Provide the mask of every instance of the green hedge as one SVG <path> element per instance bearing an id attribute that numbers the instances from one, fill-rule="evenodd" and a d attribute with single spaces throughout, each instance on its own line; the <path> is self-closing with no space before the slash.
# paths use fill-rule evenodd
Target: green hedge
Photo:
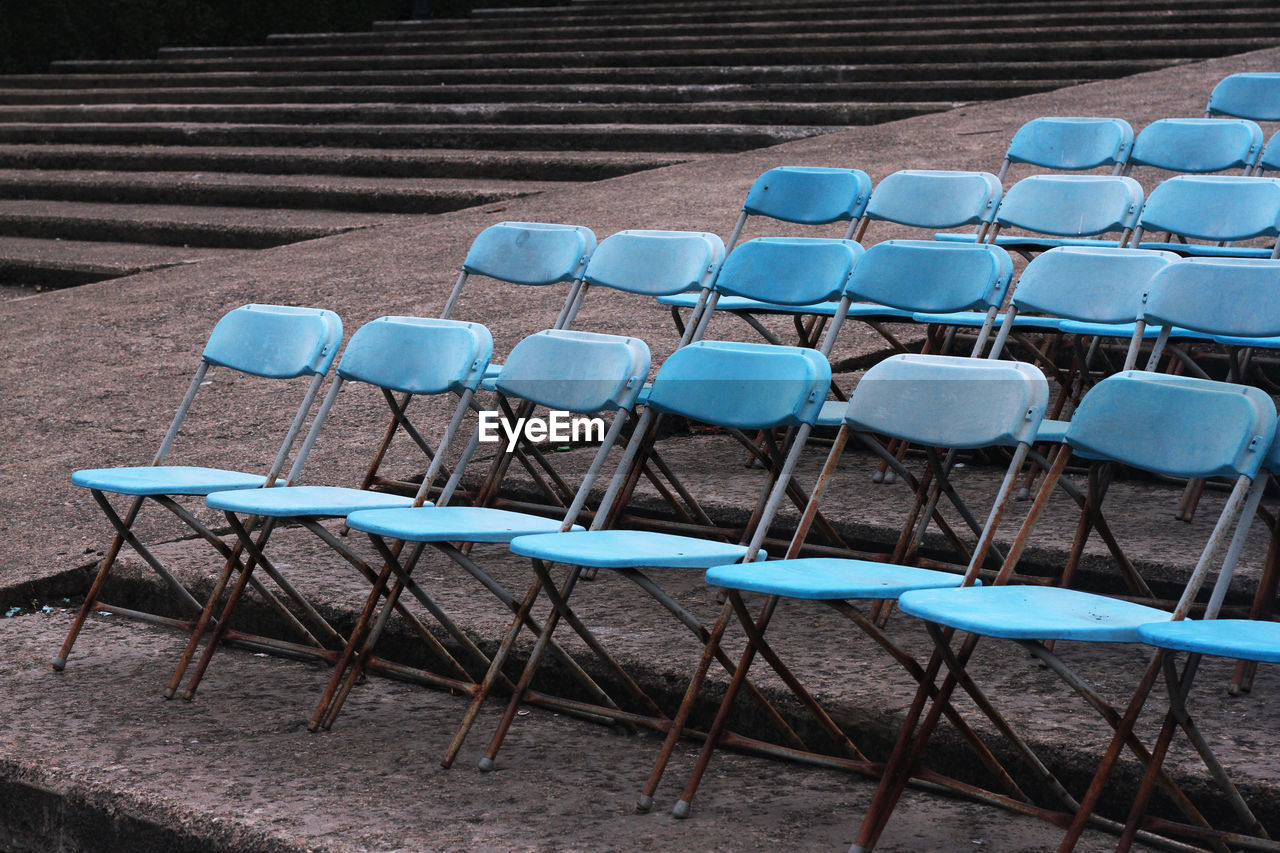
<path id="1" fill-rule="evenodd" d="M 49 62 L 60 59 L 113 59 L 150 58 L 162 46 L 212 46 L 260 43 L 271 32 L 368 31 L 371 21 L 407 17 L 415 4 L 410 0 L 25 0 L 0 0 L 0 73 L 39 73 L 47 70 Z M 471 0 L 432 0 L 431 9 L 438 16 L 464 14 Z"/>

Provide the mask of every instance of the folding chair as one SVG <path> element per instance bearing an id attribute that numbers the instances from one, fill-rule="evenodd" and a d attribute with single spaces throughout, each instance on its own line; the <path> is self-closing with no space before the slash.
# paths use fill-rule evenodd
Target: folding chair
<path id="1" fill-rule="evenodd" d="M 961 228 L 976 228 L 977 241 L 982 241 L 1001 200 L 1002 188 L 999 179 L 994 175 L 984 172 L 925 170 L 903 170 L 888 175 L 876 185 L 866 210 L 855 232 L 855 239 L 862 241 L 871 222 L 885 222 L 932 231 Z"/>
<path id="2" fill-rule="evenodd" d="M 72 483 L 89 489 L 116 533 L 53 664 L 54 670 L 62 670 L 90 611 L 104 610 L 190 631 L 195 622 L 173 619 L 110 605 L 98 599 L 125 542 L 164 580 L 182 607 L 198 615 L 203 606 L 132 531 L 138 515 L 148 498 L 171 512 L 214 547 L 232 565 L 240 560 L 239 550 L 229 547 L 174 498 L 185 496 L 201 496 L 224 488 L 255 488 L 276 483 L 338 350 L 343 325 L 335 313 L 318 309 L 248 304 L 221 317 L 206 343 L 199 366 L 150 466 L 79 470 L 72 475 Z M 309 377 L 308 387 L 273 460 L 264 476 L 230 469 L 166 464 L 171 448 L 211 367 L 221 367 L 274 381 Z M 107 494 L 131 497 L 123 517 L 108 501 Z M 258 587 L 268 602 L 283 607 L 275 596 Z"/>
<path id="3" fill-rule="evenodd" d="M 1161 183 L 1150 194 L 1133 234 L 1131 244 L 1136 247 L 1162 249 L 1186 256 L 1280 258 L 1280 243 L 1275 242 L 1280 230 L 1280 179 L 1234 176 L 1185 175 L 1172 178 Z M 1143 237 L 1150 232 L 1163 232 L 1182 239 L 1178 242 L 1143 242 Z M 1230 245 L 1237 242 L 1269 238 L 1273 245 L 1266 247 Z M 1185 242 L 1186 239 L 1212 241 L 1212 245 Z"/>
<path id="4" fill-rule="evenodd" d="M 1280 121 L 1280 73 L 1270 72 L 1244 72 L 1230 75 L 1219 82 L 1212 91 L 1206 107 L 1206 117 L 1227 116 L 1263 121 Z"/>
<path id="5" fill-rule="evenodd" d="M 998 175 L 1002 183 L 1013 164 L 1025 164 L 1061 171 L 1082 171 L 1111 166 L 1113 176 L 1122 174 L 1134 141 L 1134 133 L 1128 122 L 1121 119 L 1097 117 L 1041 117 L 1028 122 L 1017 131 L 1011 141 Z"/>
<path id="6" fill-rule="evenodd" d="M 441 553 L 479 581 L 508 608 L 517 612 L 516 623 L 540 632 L 542 627 L 530 616 L 531 599 L 517 600 L 460 547 L 460 543 L 504 544 L 521 535 L 581 529 L 575 523 L 641 391 L 650 366 L 649 348 L 639 339 L 568 330 L 548 330 L 526 338 L 512 350 L 495 382 L 499 393 L 557 411 L 585 415 L 613 413 L 610 423 L 575 494 L 559 519 L 484 506 L 426 506 L 353 512 L 346 518 L 349 528 L 366 533 L 385 563 L 313 717 L 310 728 L 331 727 L 370 656 L 403 589 L 410 589 L 439 620 L 438 609 L 419 593 L 411 575 L 426 547 Z M 471 695 L 490 690 L 501 678 L 501 663 L 493 663 L 467 640 L 468 655 L 488 672 L 483 682 L 454 685 L 455 690 Z M 556 645 L 552 650 L 593 696 L 605 702 L 605 693 Z M 406 558 L 392 540 L 413 545 Z M 386 600 L 375 618 L 375 610 L 384 593 Z M 467 446 L 472 448 L 479 440 L 476 432 Z M 545 704 L 553 701 L 551 697 L 538 697 Z"/>
<path id="7" fill-rule="evenodd" d="M 758 177 L 748 192 L 741 212 L 727 240 L 726 252 L 734 249 L 751 217 L 761 217 L 792 224 L 818 226 L 844 222 L 848 223 L 840 237 L 850 238 L 866 207 L 872 191 L 872 182 L 862 170 L 815 167 L 782 166 L 770 169 Z M 695 291 L 659 296 L 658 302 L 669 307 L 678 332 L 683 336 L 686 330 L 681 308 L 700 312 L 699 295 Z M 763 327 L 750 321 L 751 314 L 727 305 L 721 310 L 733 310 L 759 332 Z M 815 330 L 797 325 L 803 341 L 816 338 Z"/>
<path id="8" fill-rule="evenodd" d="M 896 355 L 871 368 L 851 395 L 836 441 L 784 559 L 760 563 L 741 563 L 714 567 L 706 573 L 707 584 L 729 590 L 725 616 L 731 609 L 742 626 L 748 641 L 689 780 L 672 813 L 685 818 L 694 795 L 723 732 L 738 692 L 758 651 L 846 755 L 828 762 L 875 776 L 876 770 L 763 638 L 781 598 L 821 601 L 854 623 L 918 680 L 924 670 L 852 602 L 859 600 L 890 601 L 909 589 L 950 587 L 977 583 L 1018 471 L 1045 410 L 1049 391 L 1043 375 L 1032 365 L 941 356 Z M 806 523 L 834 477 L 837 462 L 851 433 L 872 448 L 880 447 L 874 436 L 892 437 L 930 448 L 931 473 L 945 483 L 947 475 L 936 449 L 1013 448 L 1013 457 L 986 523 L 979 528 L 964 574 L 901 565 L 904 555 L 896 551 L 890 562 L 823 557 L 799 558 L 808 532 Z M 640 808 L 647 809 L 676 741 L 673 729 L 641 796 Z M 953 709 L 947 714 L 984 765 L 995 771 L 999 765 Z M 684 715 L 690 712 L 719 637 L 714 634 L 685 697 Z M 768 596 L 754 618 L 743 597 L 744 591 Z M 971 793 L 970 789 L 934 774 L 929 780 Z M 903 532 L 919 536 L 923 531 L 913 530 L 918 511 L 911 514 Z"/>
<path id="9" fill-rule="evenodd" d="M 792 484 L 795 467 L 827 392 L 832 372 L 825 357 L 815 350 L 761 344 L 699 341 L 677 350 L 662 365 L 648 394 L 645 409 L 589 531 L 520 537 L 511 541 L 512 552 L 530 558 L 536 579 L 525 601 L 529 602 L 544 591 L 553 607 L 479 766 L 489 771 L 560 621 L 568 623 L 630 696 L 638 711 L 618 710 L 613 703 L 591 709 L 591 713 L 665 731 L 676 724 L 607 651 L 596 634 L 581 621 L 568 603 L 585 566 L 611 571 L 635 583 L 703 643 L 710 636 L 697 617 L 666 593 L 644 570 L 704 569 L 731 561 L 762 559 L 761 545 Z M 661 413 L 733 430 L 744 445 L 755 446 L 742 432 L 764 430 L 768 491 L 756 505 L 744 536 L 736 543 L 645 531 L 602 528 L 613 501 L 627 497 L 623 485 L 628 469 L 642 462 L 652 438 L 646 426 Z M 454 759 L 480 707 L 474 701 L 445 757 L 446 766 Z M 793 745 L 799 740 L 758 691 L 747 685 L 776 726 Z M 498 669 L 521 627 L 515 619 L 492 666 Z M 554 562 L 570 566 L 563 584 L 557 585 L 551 574 Z M 788 441 L 776 442 L 767 437 L 775 427 L 794 431 Z M 730 670 L 733 664 L 722 654 L 718 660 Z"/>
<path id="10" fill-rule="evenodd" d="M 216 491 L 205 499 L 209 508 L 223 512 L 248 558 L 218 616 L 216 624 L 184 692 L 184 700 L 192 700 L 212 658 L 231 625 L 234 613 L 256 568 L 261 568 L 300 605 L 301 618 L 289 620 L 306 644 L 296 647 L 296 653 L 334 663 L 347 640 L 288 582 L 264 551 L 275 525 L 289 521 L 304 526 L 372 582 L 378 575 L 357 552 L 321 524 L 324 519 L 339 518 L 360 509 L 413 506 L 425 504 L 492 355 L 493 339 L 485 326 L 458 321 L 386 316 L 365 324 L 352 336 L 336 368 L 336 376 L 295 459 L 288 482 L 295 483 L 341 390 L 350 382 L 373 385 L 397 415 L 396 426 L 410 436 L 430 462 L 415 498 L 369 489 L 319 485 L 292 485 L 270 489 Z M 432 447 L 399 407 L 396 393 L 418 397 L 457 395 L 458 401 L 438 446 Z M 228 564 L 219 578 L 166 690 L 165 697 L 172 699 L 209 625 L 234 568 Z M 467 678 L 466 672 L 419 622 L 403 609 L 402 614 L 445 664 L 454 680 Z M 266 521 L 255 539 L 245 520 L 250 518 Z M 442 489 L 438 501 L 448 503 L 453 489 Z M 459 471 L 470 461 L 465 455 L 456 463 Z M 440 680 L 427 681 L 441 687 Z"/>
<path id="11" fill-rule="evenodd" d="M 982 694 L 965 666 L 982 636 L 1013 640 L 1054 671 L 1117 731 L 1107 758 L 1112 762 L 1126 746 L 1145 762 L 1151 755 L 1132 734 L 1132 718 L 1117 711 L 1048 648 L 1045 641 L 1133 642 L 1141 625 L 1185 617 L 1233 528 L 1275 432 L 1276 414 L 1272 400 L 1256 389 L 1192 378 L 1127 371 L 1103 380 L 1086 395 L 1068 427 L 1065 446 L 1045 480 L 999 574 L 990 585 L 952 590 L 923 590 L 904 593 L 899 600 L 901 610 L 924 621 L 936 647 L 852 850 L 869 851 L 879 838 L 911 771 L 915 768 L 955 687 L 962 686 L 975 698 Z M 1174 477 L 1229 477 L 1235 485 L 1173 612 L 1054 586 L 1012 586 L 1005 583 L 1071 454 L 1099 463 L 1117 463 Z M 1117 824 L 1092 814 L 1101 786 L 1092 786 L 1079 803 L 986 698 L 978 704 L 1055 801 L 1047 819 L 1058 821 L 1064 811 L 1081 831 L 1088 822 L 1117 830 Z M 1205 823 L 1192 804 L 1167 775 L 1160 780 L 1192 821 Z M 924 715 L 938 672 L 945 662 L 948 672 Z M 968 632 L 957 650 L 951 643 L 954 630 Z M 1152 679 L 1160 667 L 1147 670 Z"/>
<path id="12" fill-rule="evenodd" d="M 1257 176 L 1262 176 L 1268 171 L 1274 172 L 1280 170 L 1280 132 L 1276 132 L 1261 153 L 1253 174 Z"/>
<path id="13" fill-rule="evenodd" d="M 1143 190 L 1133 178 L 1116 176 L 1078 175 L 1034 175 L 1021 180 L 1005 193 L 986 240 L 1030 258 L 1033 254 L 1061 245 L 1106 245 L 1125 246 L 1143 208 Z M 1002 233 L 1010 228 L 1017 228 L 1038 236 L 1013 235 Z M 1119 233 L 1118 237 L 1109 241 L 1100 239 L 1099 235 Z M 936 239 L 953 240 L 952 235 L 940 234 Z"/>
<path id="14" fill-rule="evenodd" d="M 1245 119 L 1215 119 L 1169 118 L 1155 121 L 1147 126 L 1138 134 L 1124 172 L 1127 176 L 1136 165 L 1180 173 L 1211 173 L 1239 169 L 1242 175 L 1249 175 L 1255 166 L 1263 146 L 1263 132 L 1255 122 Z"/>

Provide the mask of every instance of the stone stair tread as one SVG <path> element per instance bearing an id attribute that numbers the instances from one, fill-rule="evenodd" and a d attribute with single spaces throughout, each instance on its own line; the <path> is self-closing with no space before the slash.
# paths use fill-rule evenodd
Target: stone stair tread
<path id="1" fill-rule="evenodd" d="M 207 260 L 220 259 L 239 254 L 245 250 L 163 246 L 159 245 L 92 241 L 31 238 L 0 236 L 0 269 L 20 267 L 25 269 L 42 268 L 71 271 L 103 277 L 118 277 L 148 270 Z"/>

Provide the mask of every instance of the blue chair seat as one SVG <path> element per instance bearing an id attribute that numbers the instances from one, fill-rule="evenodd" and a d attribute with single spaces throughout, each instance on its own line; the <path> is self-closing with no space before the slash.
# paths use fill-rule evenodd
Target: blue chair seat
<path id="1" fill-rule="evenodd" d="M 957 574 L 873 561 L 832 558 L 804 558 L 760 563 L 723 565 L 712 568 L 706 574 L 706 582 L 713 586 L 810 600 L 878 599 L 895 599 L 907 590 L 958 587 L 962 577 Z"/>
<path id="2" fill-rule="evenodd" d="M 951 325 L 964 327 L 979 328 L 985 323 L 986 312 L 970 311 L 946 313 L 913 313 L 912 318 L 915 323 Z M 1014 320 L 1014 328 L 1029 328 L 1057 330 L 1062 320 L 1058 318 L 1030 315 L 1017 315 Z M 997 328 L 1003 325 L 1006 315 L 998 314 L 994 319 L 993 326 Z"/>
<path id="3" fill-rule="evenodd" d="M 1221 335 L 1213 335 L 1211 340 L 1227 346 L 1252 347 L 1271 349 L 1280 349 L 1280 337 L 1241 337 Z"/>
<path id="4" fill-rule="evenodd" d="M 746 546 L 656 532 L 621 530 L 604 530 L 546 535 L 525 536 L 511 542 L 511 551 L 516 554 L 544 560 L 598 568 L 623 568 L 660 567 L 704 569 L 741 559 L 748 551 Z M 762 550 L 760 560 L 765 557 Z"/>
<path id="5" fill-rule="evenodd" d="M 1142 242 L 1138 246 L 1143 249 L 1152 249 L 1172 252 L 1187 257 L 1218 258 L 1252 258 L 1269 259 L 1272 254 L 1272 250 L 1268 248 L 1176 243 L 1148 242 Z"/>
<path id="6" fill-rule="evenodd" d="M 1146 625 L 1139 628 L 1138 637 L 1144 643 L 1168 649 L 1271 663 L 1280 662 L 1280 623 L 1250 620 L 1215 619 L 1202 621 L 1185 620 Z"/>
<path id="7" fill-rule="evenodd" d="M 1041 421 L 1036 436 L 1036 442 L 1064 443 L 1070 425 L 1068 421 L 1046 420 Z"/>
<path id="8" fill-rule="evenodd" d="M 206 495 L 213 492 L 232 489 L 255 489 L 267 482 L 264 476 L 221 469 L 192 466 L 140 466 L 81 470 L 73 473 L 72 484 L 109 493 L 141 496 L 168 495 Z"/>
<path id="9" fill-rule="evenodd" d="M 483 390 L 490 391 L 495 391 L 498 377 L 502 370 L 503 366 L 501 363 L 495 364 L 491 363 L 487 366 L 479 387 Z"/>
<path id="10" fill-rule="evenodd" d="M 411 507 L 392 509 L 365 510 L 349 514 L 346 524 L 353 529 L 396 539 L 418 542 L 469 542 L 506 543 L 517 537 L 531 534 L 559 532 L 561 521 L 528 514 L 483 507 Z"/>
<path id="11" fill-rule="evenodd" d="M 1131 339 L 1136 326 L 1134 322 L 1113 324 L 1067 320 L 1062 320 L 1058 330 L 1064 333 L 1091 336 L 1098 335 Z M 1170 334 L 1171 339 L 1207 339 L 1206 335 L 1189 330 L 1175 327 Z M 1145 326 L 1143 334 L 1143 340 L 1155 340 L 1159 335 L 1161 330 L 1160 326 Z"/>
<path id="12" fill-rule="evenodd" d="M 759 313 L 812 314 L 834 317 L 838 309 L 838 301 L 827 301 L 806 305 L 790 305 L 761 301 L 739 296 L 723 295 L 717 300 L 716 311 L 739 311 Z M 846 316 L 857 318 L 883 318 L 909 320 L 912 315 L 910 311 L 869 303 L 852 303 Z M 697 301 L 697 293 L 683 293 L 658 298 L 659 304 L 689 308 L 693 308 Z"/>
<path id="13" fill-rule="evenodd" d="M 824 427 L 840 427 L 843 423 L 848 404 L 846 401 L 828 400 L 823 403 L 816 421 L 814 425 Z"/>
<path id="14" fill-rule="evenodd" d="M 1078 640 L 1096 642 L 1136 642 L 1139 626 L 1169 620 L 1170 614 L 1161 610 L 1121 600 L 1058 587 L 1002 586 L 982 588 L 971 587 L 947 590 L 923 590 L 904 593 L 898 601 L 902 611 L 918 618 L 986 636 L 1009 639 Z"/>
<path id="15" fill-rule="evenodd" d="M 407 507 L 412 505 L 414 498 L 361 489 L 323 486 L 293 486 L 278 488 L 225 491 L 213 493 L 205 502 L 213 509 L 261 516 L 276 517 L 344 516 L 359 510 Z"/>
<path id="16" fill-rule="evenodd" d="M 1012 235 L 998 235 L 994 244 L 1006 248 L 1035 250 L 1039 251 L 1046 250 L 1059 246 L 1115 246 L 1117 241 L 1089 238 L 1041 238 Z M 933 239 L 943 242 L 975 243 L 976 233 L 935 233 Z"/>

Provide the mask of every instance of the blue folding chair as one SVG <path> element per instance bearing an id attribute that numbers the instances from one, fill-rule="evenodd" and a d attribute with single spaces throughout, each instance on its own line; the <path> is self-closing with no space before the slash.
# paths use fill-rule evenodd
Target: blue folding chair
<path id="1" fill-rule="evenodd" d="M 331 664 L 347 641 L 284 577 L 264 551 L 274 526 L 285 522 L 301 524 L 373 583 L 378 575 L 361 556 L 321 524 L 324 519 L 341 518 L 359 509 L 404 507 L 426 503 L 489 362 L 494 345 L 485 326 L 460 321 L 385 316 L 364 325 L 352 336 L 336 368 L 336 376 L 294 461 L 288 482 L 295 483 L 341 391 L 351 382 L 375 386 L 390 407 L 399 413 L 395 423 L 416 441 L 430 464 L 415 497 L 368 489 L 320 485 L 292 485 L 270 489 L 216 491 L 205 499 L 210 508 L 224 513 L 248 559 L 219 614 L 214 628 L 183 695 L 191 701 L 220 643 L 228 636 L 234 613 L 256 568 L 261 568 L 298 603 L 306 621 L 290 620 L 306 645 L 280 643 L 291 654 L 319 658 Z M 398 408 L 395 393 L 424 397 L 452 394 L 459 398 L 438 446 L 432 448 Z M 225 569 L 211 595 L 165 692 L 166 698 L 173 697 L 213 617 L 213 612 L 231 575 Z M 427 683 L 450 688 L 468 673 L 406 609 L 400 611 L 446 666 L 453 680 L 427 678 Z M 447 504 L 458 481 L 455 476 L 437 499 Z M 246 523 L 248 518 L 266 520 L 255 539 Z M 460 631 L 455 638 L 468 652 L 475 648 Z M 465 453 L 456 466 L 459 473 L 469 460 Z"/>
<path id="2" fill-rule="evenodd" d="M 959 684 L 969 688 L 974 682 L 965 667 L 981 637 L 1012 639 L 1051 668 L 1107 720 L 1117 733 L 1105 762 L 1113 763 L 1127 745 L 1144 763 L 1151 755 L 1132 733 L 1133 720 L 1110 706 L 1046 646 L 1046 641 L 1066 640 L 1097 643 L 1134 642 L 1140 625 L 1186 617 L 1209 570 L 1219 559 L 1276 430 L 1276 409 L 1270 398 L 1256 389 L 1192 378 L 1126 371 L 1103 380 L 1086 395 L 1068 427 L 1065 447 L 1045 480 L 998 576 L 982 588 L 909 591 L 898 599 L 901 610 L 924 621 L 936 648 L 852 850 L 869 851 L 879 838 L 910 772 L 921 758 L 944 707 Z M 1228 477 L 1235 483 L 1232 491 L 1173 612 L 1060 587 L 1005 585 L 1066 463 L 1072 455 L 1098 463 L 1118 463 L 1172 477 Z M 1052 806 L 1072 819 L 1076 836 L 1090 822 L 1117 829 L 1118 825 L 1093 814 L 1102 786 L 1093 786 L 1079 803 L 992 705 L 980 706 L 1054 800 Z M 1192 820 L 1204 821 L 1184 794 L 1165 774 L 1161 783 Z M 930 701 L 935 676 L 945 662 L 949 673 Z M 968 632 L 957 650 L 951 643 L 954 630 Z"/>
<path id="3" fill-rule="evenodd" d="M 1280 258 L 1280 243 L 1276 239 L 1280 232 L 1280 179 L 1234 176 L 1185 175 L 1165 180 L 1154 189 L 1147 200 L 1132 237 L 1131 246 L 1160 249 L 1186 256 Z M 1180 242 L 1142 241 L 1145 234 L 1160 231 L 1181 238 Z M 1239 241 L 1269 240 L 1267 247 L 1230 245 Z M 1208 241 L 1208 243 L 1187 243 L 1187 239 Z"/>
<path id="4" fill-rule="evenodd" d="M 1048 398 L 1047 382 L 1032 365 L 941 356 L 897 355 L 872 367 L 853 392 L 822 474 L 783 559 L 759 563 L 736 563 L 711 568 L 706 574 L 707 584 L 729 590 L 726 611 L 734 611 L 748 640 L 690 778 L 673 811 L 677 817 L 687 816 L 692 799 L 727 723 L 740 687 L 758 651 L 845 755 L 821 761 L 875 776 L 876 770 L 783 661 L 764 636 L 781 598 L 821 601 L 849 619 L 894 658 L 918 681 L 924 674 L 918 663 L 852 603 L 857 600 L 892 601 L 907 590 L 951 587 L 978 583 L 1018 470 L 1035 435 Z M 876 436 L 886 436 L 929 447 L 931 462 L 937 463 L 937 449 L 1013 448 L 1013 457 L 987 520 L 978 530 L 963 574 L 902 565 L 905 555 L 897 551 L 889 561 L 800 556 L 808 533 L 807 525 L 832 478 L 850 434 L 877 448 Z M 953 708 L 946 713 L 985 767 L 998 774 L 999 764 Z M 647 810 L 676 741 L 673 729 L 641 796 L 640 807 Z M 687 716 L 699 691 L 719 635 L 714 633 L 685 698 Z M 743 598 L 743 592 L 767 595 L 757 615 L 752 615 Z M 931 471 L 945 483 L 947 472 L 937 465 Z M 929 781 L 950 786 L 952 781 L 934 774 Z"/>
<path id="5" fill-rule="evenodd" d="M 547 330 L 525 339 L 512 350 L 495 382 L 500 394 L 555 411 L 585 416 L 608 415 L 612 418 L 575 493 L 557 512 L 558 518 L 485 506 L 429 506 L 360 510 L 347 516 L 349 528 L 367 533 L 384 564 L 312 720 L 312 728 L 330 728 L 370 657 L 402 590 L 415 588 L 412 573 L 426 547 L 440 553 L 472 575 L 516 615 L 515 624 L 539 631 L 543 628 L 531 615 L 532 598 L 516 599 L 458 545 L 462 543 L 505 544 L 517 536 L 580 529 L 574 524 L 637 400 L 650 366 L 649 348 L 640 339 L 568 330 Z M 501 666 L 508 649 L 502 649 L 492 662 L 472 646 L 469 655 L 488 672 L 483 681 L 454 687 L 482 701 L 501 677 Z M 603 690 L 557 646 L 552 649 L 593 697 L 605 700 Z M 412 544 L 407 558 L 390 541 Z M 509 443 L 499 442 L 498 451 L 504 456 Z M 386 600 L 378 613 L 374 613 L 385 592 Z M 479 439 L 474 435 L 467 448 L 473 448 Z"/>
<path id="6" fill-rule="evenodd" d="M 1124 119 L 1096 117 L 1041 117 L 1028 122 L 1017 131 L 1011 141 L 998 175 L 1002 183 L 1013 164 L 1026 164 L 1059 171 L 1083 171 L 1110 166 L 1113 175 L 1121 175 L 1135 140 L 1132 128 Z"/>
<path id="7" fill-rule="evenodd" d="M 1256 165 L 1263 146 L 1263 132 L 1255 122 L 1245 119 L 1215 119 L 1169 118 L 1155 121 L 1144 128 L 1137 136 L 1124 173 L 1128 175 L 1135 166 L 1189 174 L 1221 172 L 1239 169 L 1242 175 L 1249 175 Z"/>
<path id="8" fill-rule="evenodd" d="M 884 222 L 931 231 L 962 228 L 975 229 L 978 242 L 983 239 L 1001 199 L 1002 187 L 997 176 L 984 172 L 925 170 L 903 170 L 888 175 L 877 184 L 855 233 L 855 239 L 862 241 L 871 222 Z"/>
<path id="9" fill-rule="evenodd" d="M 1250 119 L 1257 121 L 1280 121 L 1280 72 L 1244 72 L 1230 75 L 1219 82 L 1212 91 L 1206 109 L 1206 117 L 1227 116 Z"/>
<path id="10" fill-rule="evenodd" d="M 1273 172 L 1280 171 L 1280 132 L 1276 132 L 1263 150 L 1254 171 L 1254 176 L 1262 176 L 1269 171 Z"/>
<path id="11" fill-rule="evenodd" d="M 792 485 L 794 470 L 830 385 L 831 373 L 827 359 L 815 350 L 759 344 L 699 341 L 677 350 L 662 365 L 648 394 L 645 411 L 634 432 L 589 531 L 518 537 L 510 542 L 513 553 L 530 558 L 536 579 L 530 597 L 543 591 L 554 605 L 479 766 L 489 770 L 541 663 L 554 631 L 562 620 L 568 623 L 626 690 L 639 711 L 618 710 L 613 703 L 591 709 L 591 713 L 665 731 L 677 725 L 608 652 L 596 634 L 580 620 L 568 603 L 585 566 L 613 572 L 639 585 L 667 612 L 704 643 L 709 635 L 696 616 L 662 590 L 644 569 L 676 570 L 703 569 L 731 561 L 763 559 L 762 545 L 777 511 Z M 767 440 L 767 497 L 758 503 L 740 541 L 720 541 L 642 530 L 604 529 L 613 502 L 621 499 L 627 471 L 643 463 L 652 441 L 647 426 L 662 413 L 728 429 L 748 444 L 743 431 L 782 429 L 795 432 L 782 444 Z M 799 740 L 757 689 L 746 685 L 784 736 L 793 744 Z M 454 756 L 479 707 L 471 708 L 449 754 Z M 570 567 L 562 586 L 551 577 L 551 565 L 558 562 Z M 521 626 L 514 620 L 503 647 L 513 642 Z M 731 671 L 733 663 L 722 653 L 717 659 Z"/>
<path id="12" fill-rule="evenodd" d="M 164 580 L 184 609 L 199 615 L 203 606 L 143 543 L 132 530 L 139 513 L 148 498 L 171 512 L 209 543 L 233 566 L 240 560 L 239 549 L 230 548 L 174 498 L 185 496 L 202 496 L 221 489 L 254 488 L 276 484 L 334 358 L 342 335 L 342 323 L 335 313 L 318 309 L 249 304 L 225 314 L 214 327 L 202 354 L 200 364 L 150 465 L 146 466 L 79 470 L 72 475 L 72 483 L 89 489 L 116 533 L 52 666 L 61 671 L 90 611 L 104 610 L 190 631 L 194 623 L 118 608 L 98 600 L 122 546 L 126 543 Z M 218 367 L 275 381 L 308 377 L 308 388 L 265 475 L 228 469 L 167 464 L 170 450 L 209 370 Z M 132 498 L 122 517 L 106 497 L 113 494 Z M 267 601 L 283 609 L 277 598 L 259 585 L 258 589 Z"/>

